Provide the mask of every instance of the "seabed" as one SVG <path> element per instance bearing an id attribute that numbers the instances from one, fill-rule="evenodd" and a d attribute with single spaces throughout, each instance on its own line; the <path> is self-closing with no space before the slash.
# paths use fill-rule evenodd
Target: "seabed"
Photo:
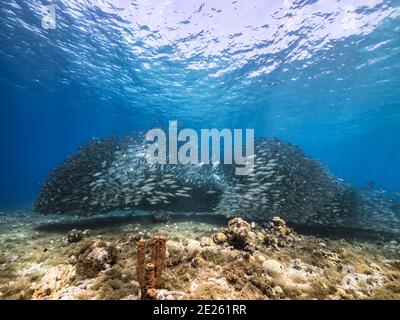
<path id="1" fill-rule="evenodd" d="M 325 229 L 291 225 L 276 216 L 268 223 L 260 224 L 238 218 L 229 220 L 225 217 L 208 215 L 170 215 L 168 222 L 155 222 L 151 215 L 141 212 L 91 216 L 87 217 L 68 215 L 38 215 L 28 211 L 0 212 L 0 299 L 120 299 L 133 300 L 140 299 L 140 288 L 136 272 L 137 243 L 141 238 L 150 239 L 155 235 L 166 237 L 166 255 L 163 272 L 157 290 L 157 299 L 369 299 L 400 299 L 400 246 L 394 235 L 366 232 L 364 236 L 359 231 L 354 234 Z"/>

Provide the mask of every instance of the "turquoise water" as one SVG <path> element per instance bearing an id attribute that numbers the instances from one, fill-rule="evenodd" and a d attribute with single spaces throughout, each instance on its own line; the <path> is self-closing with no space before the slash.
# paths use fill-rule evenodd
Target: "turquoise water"
<path id="1" fill-rule="evenodd" d="M 337 176 L 358 185 L 370 181 L 394 191 L 400 191 L 400 22 L 400 1 L 359 0 L 337 1 L 158 1 L 56 1 L 51 2 L 41 1 L 1 1 L 0 6 L 0 90 L 1 94 L 0 123 L 0 206 L 28 206 L 39 191 L 39 184 L 48 176 L 49 172 L 82 144 L 92 138 L 143 130 L 177 120 L 183 128 L 254 128 L 256 136 L 276 137 L 299 145 L 310 156 L 323 162 Z M 46 6 L 53 3 L 56 16 L 55 29 L 44 29 L 42 23 Z"/>

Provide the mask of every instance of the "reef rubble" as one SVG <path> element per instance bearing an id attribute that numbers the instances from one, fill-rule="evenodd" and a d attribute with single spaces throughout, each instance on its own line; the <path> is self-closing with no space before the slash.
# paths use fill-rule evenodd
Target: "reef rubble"
<path id="1" fill-rule="evenodd" d="M 85 232 L 87 225 L 79 218 L 66 221 L 53 220 L 59 217 L 28 215 L 9 215 L 0 216 L 0 245 L 2 249 L 0 257 L 0 299 L 115 299 L 136 300 L 140 298 L 143 285 L 137 270 L 141 270 L 137 243 L 140 239 L 153 243 L 160 235 L 165 247 L 162 262 L 156 262 L 158 270 L 162 270 L 151 288 L 157 287 L 152 298 L 163 300 L 186 299 L 388 299 L 400 299 L 400 245 L 396 240 L 386 241 L 372 241 L 329 238 L 299 233 L 278 216 L 265 223 L 256 223 L 235 217 L 224 224 L 208 222 L 178 221 L 171 220 L 167 223 L 155 223 L 150 216 L 139 223 L 130 221 L 114 226 L 108 225 Z M 42 227 L 46 225 L 54 227 L 58 223 L 59 227 L 66 225 L 71 232 Z"/>

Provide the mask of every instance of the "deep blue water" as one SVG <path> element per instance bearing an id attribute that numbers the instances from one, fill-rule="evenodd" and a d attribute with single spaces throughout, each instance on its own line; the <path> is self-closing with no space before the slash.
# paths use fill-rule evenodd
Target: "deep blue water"
<path id="1" fill-rule="evenodd" d="M 105 137 L 113 133 L 121 134 L 178 120 L 182 127 L 201 128 L 254 128 L 257 136 L 277 137 L 299 145 L 311 156 L 324 162 L 333 173 L 356 184 L 372 181 L 395 191 L 400 189 L 400 1 L 359 0 L 335 1 L 309 0 L 167 1 L 155 0 L 141 1 L 25 0 L 27 1 L 0 1 L 0 89 L 1 97 L 0 120 L 0 206 L 16 206 L 28 203 L 37 195 L 39 185 L 52 169 L 83 143 L 95 136 Z M 41 26 L 46 4 L 53 3 L 56 10 L 56 29 L 47 30 Z"/>

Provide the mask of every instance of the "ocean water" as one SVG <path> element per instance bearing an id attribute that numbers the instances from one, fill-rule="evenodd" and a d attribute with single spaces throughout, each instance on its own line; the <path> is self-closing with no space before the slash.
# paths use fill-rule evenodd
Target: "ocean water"
<path id="1" fill-rule="evenodd" d="M 399 299 L 400 161 L 400 0 L 181 0 L 11 0 L 0 2 L 0 265 L 0 299 L 136 299 L 140 297 L 135 241 L 161 235 L 168 239 L 163 282 L 158 298 L 218 299 L 347 299 L 380 298 Z M 191 181 L 187 190 L 189 200 L 161 206 L 148 218 L 153 205 L 123 208 L 136 195 L 114 192 L 115 181 L 136 180 L 119 169 L 134 162 L 137 154 L 121 146 L 110 161 L 95 163 L 96 150 L 82 155 L 75 152 L 88 142 L 113 136 L 121 137 L 157 127 L 166 128 L 170 121 L 178 121 L 179 128 L 206 129 L 254 129 L 255 137 L 268 139 L 257 155 L 265 166 L 277 156 L 281 178 L 274 175 L 279 186 L 270 188 L 264 177 L 243 178 L 242 185 L 223 171 L 184 171 L 179 184 L 188 177 L 202 183 L 197 189 Z M 107 263 L 95 261 L 96 273 L 85 264 L 98 249 L 106 251 Z M 278 265 L 288 283 L 263 277 Z M 89 196 L 94 205 L 89 205 L 86 186 L 91 182 L 98 189 Z M 73 200 L 75 190 L 82 199 L 83 210 Z M 244 217 L 248 222 L 238 219 L 228 222 L 228 217 Z M 243 278 L 243 274 L 252 275 L 252 284 Z M 32 214 L 35 209 L 51 215 Z M 163 177 L 154 179 L 160 184 L 167 179 Z M 203 209 L 212 206 L 212 216 Z M 269 147 L 278 152 L 272 156 Z"/>
<path id="2" fill-rule="evenodd" d="M 325 163 L 335 175 L 357 184 L 371 181 L 394 191 L 400 191 L 400 151 L 397 147 L 400 134 L 400 57 L 399 1 L 271 1 L 256 1 L 250 5 L 244 1 L 224 1 L 220 3 L 187 1 L 183 4 L 169 1 L 54 1 L 56 20 L 55 30 L 42 27 L 46 6 L 52 2 L 38 1 L 8 1 L 1 4 L 1 63 L 0 74 L 2 103 L 1 112 L 1 156 L 0 204 L 10 206 L 29 203 L 37 194 L 39 186 L 51 170 L 82 144 L 92 138 L 143 130 L 175 120 L 184 128 L 254 128 L 256 136 L 275 137 L 300 145 L 308 155 Z"/>
<path id="3" fill-rule="evenodd" d="M 290 1 L 208 1 L 58 1 L 2 1 L 0 7 L 1 46 L 0 57 L 1 122 L 0 201 L 1 206 L 17 206 L 30 203 L 38 193 L 39 185 L 51 170 L 82 144 L 92 138 L 143 130 L 176 119 L 183 128 L 254 128 L 256 136 L 275 137 L 297 144 L 310 156 L 323 162 L 337 176 L 358 185 L 370 181 L 394 191 L 400 188 L 400 150 L 398 146 L 400 131 L 400 1 Z M 47 5 L 54 5 L 56 20 L 55 29 L 43 29 Z"/>

